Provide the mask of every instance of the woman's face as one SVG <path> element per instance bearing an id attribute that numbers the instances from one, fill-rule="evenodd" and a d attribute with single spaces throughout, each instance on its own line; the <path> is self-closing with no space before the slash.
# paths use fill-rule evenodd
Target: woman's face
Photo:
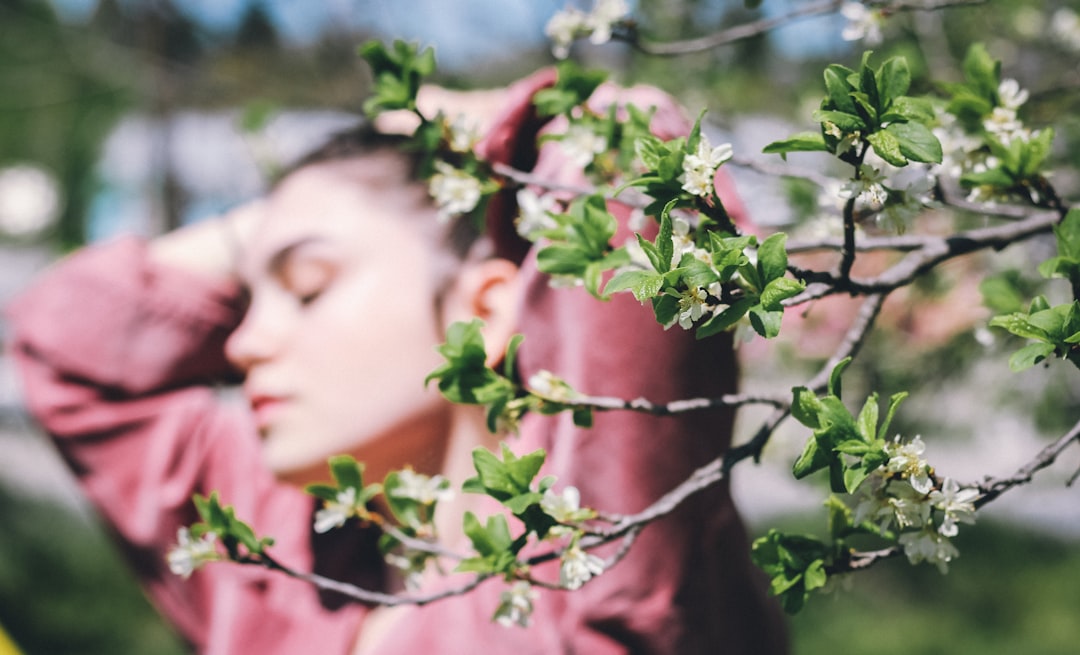
<path id="1" fill-rule="evenodd" d="M 425 205 L 423 188 L 400 186 L 405 163 L 390 154 L 379 154 L 311 166 L 290 175 L 264 202 L 263 217 L 243 257 L 242 274 L 252 297 L 246 316 L 227 344 L 227 356 L 246 373 L 244 389 L 264 441 L 265 460 L 279 477 L 300 483 L 327 478 L 327 457 L 347 452 L 368 463 L 368 472 L 378 480 L 387 470 L 409 463 L 420 470 L 437 469 L 441 462 L 450 406 L 433 387 L 425 389 L 424 378 L 442 362 L 433 347 L 441 342 L 442 330 L 435 306 L 436 255 L 433 237 L 422 234 L 426 226 L 435 231 L 435 212 Z M 420 211 L 429 216 L 407 216 Z"/>

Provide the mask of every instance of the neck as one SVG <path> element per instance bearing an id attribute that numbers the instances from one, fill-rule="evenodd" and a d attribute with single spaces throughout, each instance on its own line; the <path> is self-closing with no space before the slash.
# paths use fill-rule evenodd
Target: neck
<path id="1" fill-rule="evenodd" d="M 480 447 L 490 449 L 496 449 L 500 436 L 491 434 L 486 427 L 483 409 L 475 406 L 456 405 L 453 412 L 441 474 L 449 479 L 455 492 L 453 499 L 439 504 L 435 523 L 441 542 L 449 549 L 462 554 L 468 553 L 472 546 L 463 533 L 461 521 L 465 511 L 471 511 L 481 517 L 496 511 L 499 506 L 483 495 L 463 493 L 460 488 L 465 480 L 476 475 L 472 457 L 473 450 Z"/>

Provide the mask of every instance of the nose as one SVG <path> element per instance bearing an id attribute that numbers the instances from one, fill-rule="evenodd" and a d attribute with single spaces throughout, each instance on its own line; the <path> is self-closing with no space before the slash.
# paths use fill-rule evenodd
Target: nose
<path id="1" fill-rule="evenodd" d="M 285 339 L 286 321 L 275 312 L 271 303 L 255 298 L 249 306 L 240 324 L 227 339 L 225 346 L 225 355 L 232 364 L 242 371 L 247 372 L 256 364 L 270 360 L 278 356 Z"/>

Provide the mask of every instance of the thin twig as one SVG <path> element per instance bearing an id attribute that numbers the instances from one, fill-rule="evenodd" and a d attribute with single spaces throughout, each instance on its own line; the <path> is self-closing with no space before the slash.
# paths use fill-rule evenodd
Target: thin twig
<path id="1" fill-rule="evenodd" d="M 982 483 L 975 485 L 983 495 L 976 501 L 976 506 L 980 507 L 993 500 L 1009 489 L 1030 482 L 1034 473 L 1053 464 L 1061 453 L 1074 442 L 1080 443 L 1080 422 L 1076 423 L 1067 433 L 1041 450 L 1033 460 L 1019 469 L 1013 475 L 1002 478 L 987 477 Z"/>
<path id="2" fill-rule="evenodd" d="M 728 44 L 753 37 L 810 17 L 836 12 L 847 0 L 825 0 L 804 5 L 782 15 L 761 19 L 715 32 L 698 38 L 665 42 L 644 40 L 633 26 L 615 32 L 612 37 L 625 42 L 644 54 L 667 57 L 681 56 L 703 52 Z M 900 11 L 934 11 L 955 6 L 984 4 L 986 0 L 927 0 L 919 2 L 899 1 L 875 3 L 875 7 L 885 12 Z"/>
<path id="3" fill-rule="evenodd" d="M 786 14 L 774 17 L 761 19 L 726 29 L 698 38 L 667 42 L 650 41 L 642 39 L 636 31 L 632 29 L 625 32 L 617 31 L 612 37 L 628 42 L 631 46 L 645 54 L 657 56 L 679 56 L 703 52 L 725 45 L 765 33 L 787 24 L 813 16 L 834 12 L 843 4 L 845 0 L 825 0 L 802 6 Z"/>
<path id="4" fill-rule="evenodd" d="M 369 590 L 352 584 L 339 581 L 316 574 L 297 571 L 278 562 L 264 552 L 263 555 L 240 559 L 240 563 L 260 565 L 271 570 L 278 571 L 290 576 L 307 582 L 321 589 L 340 593 L 354 600 L 371 604 L 387 606 L 410 605 L 422 606 L 436 601 L 470 592 L 492 576 L 488 574 L 477 574 L 477 577 L 459 586 L 424 595 L 404 594 L 394 594 Z"/>
<path id="5" fill-rule="evenodd" d="M 780 407 L 787 405 L 785 399 L 774 395 L 760 394 L 727 394 L 716 398 L 698 398 L 678 400 L 666 403 L 656 403 L 644 398 L 628 399 L 579 395 L 570 400 L 559 401 L 560 404 L 575 408 L 586 408 L 602 411 L 625 410 L 660 416 L 667 416 L 722 407 L 737 407 L 756 404 Z"/>
<path id="6" fill-rule="evenodd" d="M 785 306 L 794 306 L 839 292 L 847 292 L 854 295 L 878 293 L 886 293 L 911 283 L 914 279 L 945 261 L 955 257 L 988 248 L 1001 249 L 1013 243 L 1049 232 L 1059 220 L 1058 215 L 1048 212 L 1040 212 L 1025 220 L 1000 226 L 975 229 L 943 237 L 927 237 L 923 246 L 911 252 L 895 265 L 876 277 L 862 280 L 854 278 L 847 280 L 836 278 L 828 279 L 828 273 L 819 273 L 824 279 L 813 282 L 800 294 L 784 301 Z"/>

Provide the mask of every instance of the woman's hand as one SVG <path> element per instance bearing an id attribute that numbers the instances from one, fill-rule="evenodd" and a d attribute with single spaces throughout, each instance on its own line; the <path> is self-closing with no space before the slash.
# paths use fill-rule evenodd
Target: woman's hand
<path id="1" fill-rule="evenodd" d="M 149 248 L 150 257 L 158 263 L 190 271 L 214 279 L 236 279 L 238 265 L 252 233 L 261 219 L 263 200 L 254 200 L 239 206 L 218 218 L 205 220 L 153 239 Z"/>

